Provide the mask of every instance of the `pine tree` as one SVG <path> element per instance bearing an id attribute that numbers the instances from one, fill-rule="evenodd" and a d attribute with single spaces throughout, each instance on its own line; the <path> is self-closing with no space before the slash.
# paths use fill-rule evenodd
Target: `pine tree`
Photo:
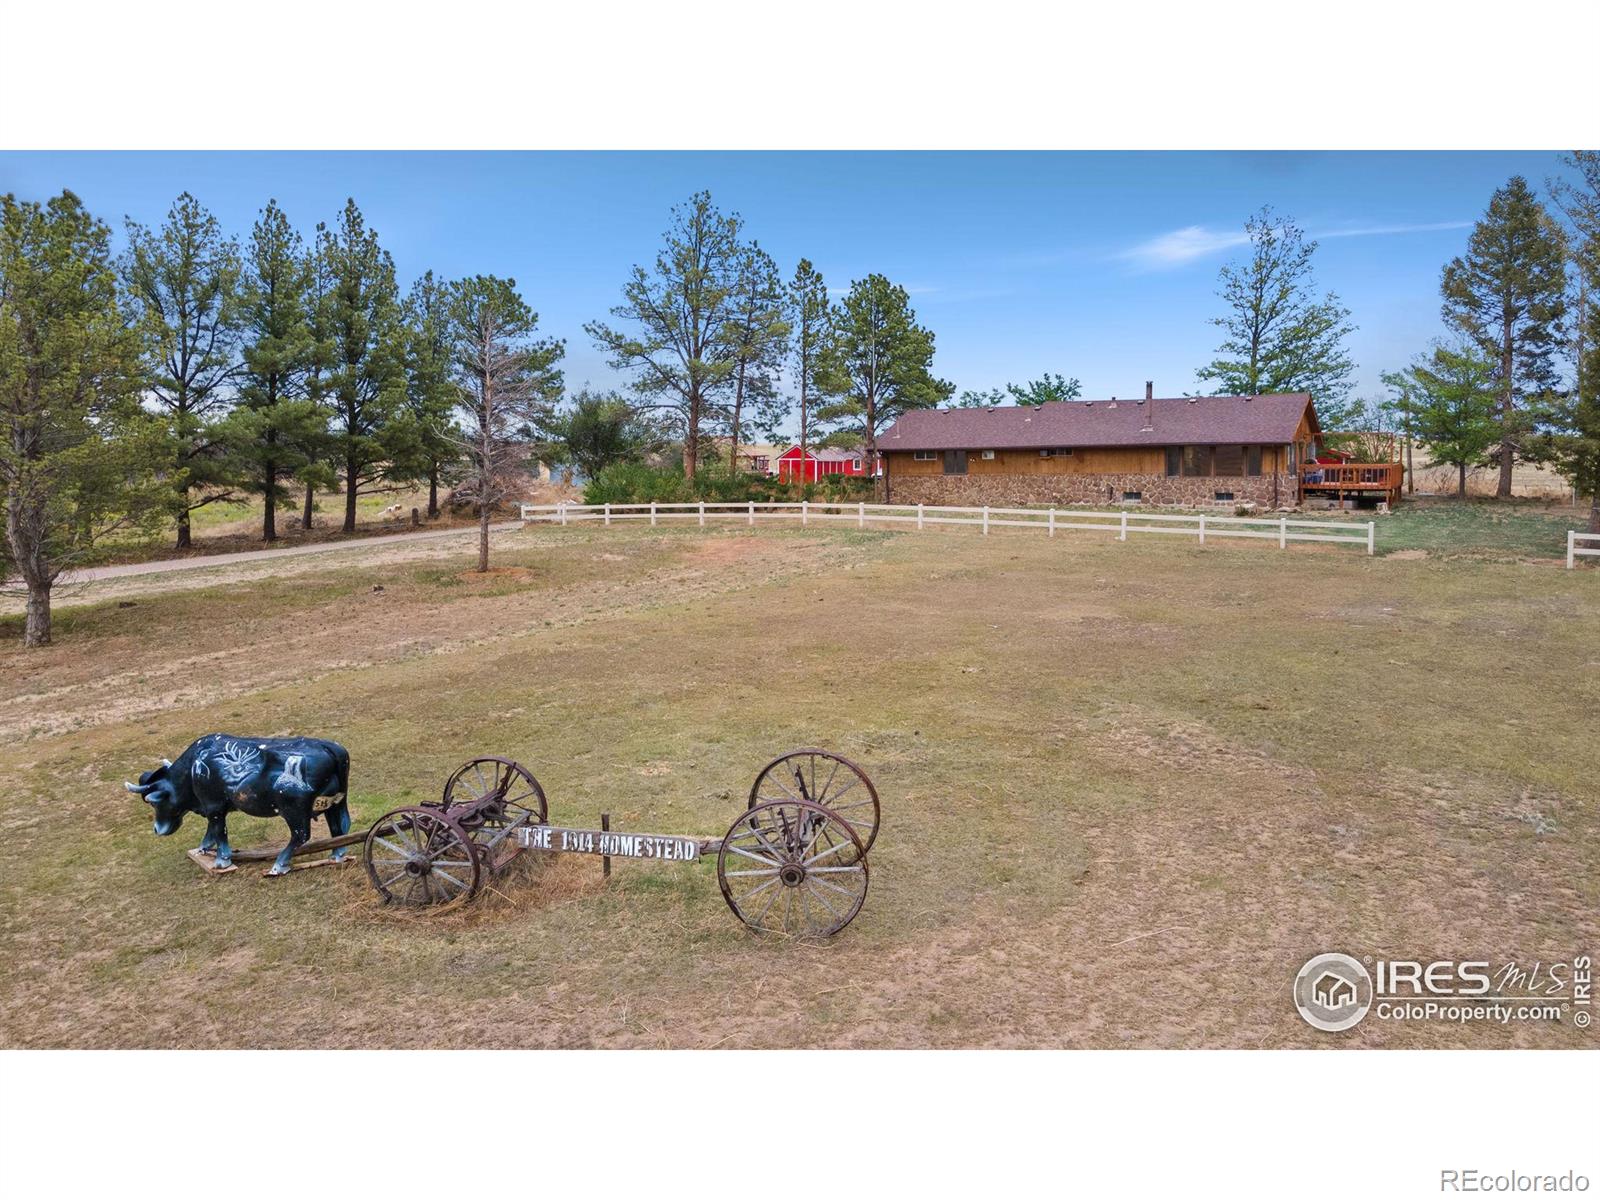
<path id="1" fill-rule="evenodd" d="M 1591 497 L 1587 531 L 1600 534 L 1600 151 L 1573 151 L 1564 161 L 1577 172 L 1577 180 L 1558 179 L 1551 182 L 1552 195 L 1571 226 L 1567 241 L 1571 256 L 1573 287 L 1570 349 L 1573 369 L 1573 388 L 1553 395 L 1537 415 L 1542 430 L 1529 447 L 1529 458 L 1551 466 L 1570 481 L 1576 493 Z"/>
<path id="2" fill-rule="evenodd" d="M 125 222 L 129 247 L 122 261 L 123 288 L 139 320 L 147 327 L 149 396 L 165 413 L 174 450 L 171 472 L 177 523 L 176 548 L 187 549 L 192 542 L 190 512 L 207 504 L 234 499 L 239 469 L 218 426 L 234 401 L 233 389 L 240 365 L 238 289 L 241 265 L 238 245 L 187 191 L 177 198 L 159 230 L 150 230 L 131 220 Z"/>
<path id="3" fill-rule="evenodd" d="M 107 226 L 94 219 L 71 192 L 64 192 L 44 205 L 0 196 L 0 490 L 6 511 L 3 561 L 22 578 L 27 590 L 24 645 L 41 647 L 51 641 L 51 590 L 61 572 L 83 561 L 107 533 L 131 528 L 153 533 L 161 520 L 171 485 L 160 473 L 170 459 L 162 424 L 141 408 L 143 345 L 119 308 Z"/>
<path id="4" fill-rule="evenodd" d="M 450 302 L 449 327 L 456 408 L 462 429 L 461 443 L 468 465 L 468 480 L 479 515 L 479 572 L 489 568 L 489 525 L 492 509 L 520 486 L 533 433 L 547 424 L 562 390 L 562 374 L 556 365 L 565 353 L 561 341 L 535 338 L 538 318 L 517 292 L 514 280 L 476 275 L 453 286 Z"/>
<path id="5" fill-rule="evenodd" d="M 451 337 L 449 310 L 451 287 L 429 271 L 414 284 L 404 304 L 406 396 L 408 407 L 416 424 L 421 462 L 429 487 L 428 518 L 439 517 L 439 489 L 444 473 L 460 458 L 460 435 L 452 429 L 452 412 L 456 397 L 451 382 Z"/>
<path id="6" fill-rule="evenodd" d="M 786 355 L 790 326 L 785 314 L 785 291 L 776 263 L 754 243 L 745 248 L 739 262 L 730 303 L 731 315 L 724 335 L 734 364 L 731 383 L 729 472 L 736 475 L 742 422 L 770 434 L 781 421 L 786 411 L 777 378 Z"/>
<path id="7" fill-rule="evenodd" d="M 358 495 L 408 468 L 417 451 L 416 428 L 405 409 L 404 342 L 393 262 L 353 201 L 349 199 L 335 228 L 318 225 L 318 249 L 328 274 L 329 291 L 322 297 L 319 333 L 330 349 L 329 368 L 319 382 L 331 406 L 336 461 L 345 495 L 343 532 L 355 532 Z"/>
<path id="8" fill-rule="evenodd" d="M 704 190 L 672 210 L 672 220 L 652 272 L 636 264 L 624 289 L 624 302 L 611 310 L 613 316 L 638 327 L 635 335 L 596 321 L 583 326 L 616 370 L 634 373 L 633 388 L 642 410 L 664 413 L 684 439 L 683 461 L 685 477 L 694 479 L 702 440 L 717 421 L 736 364 L 726 339 L 733 314 L 732 300 L 742 254 L 740 217 L 718 211 Z"/>
<path id="9" fill-rule="evenodd" d="M 1313 394 L 1324 430 L 1343 430 L 1359 407 L 1349 402 L 1355 368 L 1344 343 L 1355 327 L 1335 293 L 1316 296 L 1311 261 L 1318 244 L 1307 240 L 1293 221 L 1279 219 L 1265 207 L 1244 226 L 1251 245 L 1251 258 L 1243 265 L 1230 263 L 1220 271 L 1221 296 L 1230 311 L 1210 322 L 1227 332 L 1214 360 L 1197 371 L 1197 378 L 1215 382 L 1219 394 L 1247 395 L 1304 392 Z"/>
<path id="10" fill-rule="evenodd" d="M 1442 277 L 1443 315 L 1447 323 L 1470 339 L 1499 365 L 1500 440 L 1494 456 L 1499 468 L 1498 498 L 1511 498 L 1513 463 L 1532 426 L 1525 408 L 1548 397 L 1558 380 L 1554 357 L 1560 340 L 1566 282 L 1564 245 L 1561 233 L 1520 175 L 1495 192 L 1487 210 L 1470 235 L 1467 253 L 1445 266 Z"/>
<path id="11" fill-rule="evenodd" d="M 796 404 L 799 417 L 799 448 L 804 455 L 816 410 L 825 397 L 817 382 L 825 350 L 832 337 L 835 314 L 823 277 L 808 259 L 801 258 L 788 288 L 788 318 L 794 335 L 791 366 L 797 392 Z"/>
<path id="12" fill-rule="evenodd" d="M 1428 355 L 1401 372 L 1385 373 L 1383 377 L 1393 396 L 1385 406 L 1409 434 L 1426 445 L 1432 460 L 1458 468 L 1458 498 L 1465 499 L 1467 470 L 1484 462 L 1486 453 L 1497 439 L 1496 403 L 1497 371 L 1495 363 L 1470 342 L 1456 348 L 1437 344 Z"/>
<path id="13" fill-rule="evenodd" d="M 839 307 L 833 336 L 825 350 L 818 382 L 832 400 L 818 411 L 819 420 L 835 424 L 837 435 L 862 442 L 869 471 L 875 465 L 877 434 L 907 411 L 936 406 L 952 394 L 955 386 L 932 375 L 934 333 L 917 324 L 906 290 L 875 273 L 855 283 Z"/>
<path id="14" fill-rule="evenodd" d="M 249 465 L 241 486 L 263 497 L 262 541 L 277 540 L 277 509 L 289 497 L 284 482 L 301 475 L 319 457 L 326 434 L 326 414 L 308 394 L 308 375 L 316 348 L 307 313 L 311 270 L 301 239 L 273 199 L 258 218 L 246 249 L 240 299 L 241 324 L 245 340 L 239 386 L 239 404 L 228 424 L 236 458 Z"/>

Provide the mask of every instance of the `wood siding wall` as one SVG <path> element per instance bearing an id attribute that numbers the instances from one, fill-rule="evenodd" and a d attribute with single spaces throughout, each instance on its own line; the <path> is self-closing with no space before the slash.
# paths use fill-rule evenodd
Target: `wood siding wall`
<path id="1" fill-rule="evenodd" d="M 1041 457 L 1037 450 L 996 450 L 993 460 L 984 460 L 981 451 L 968 451 L 967 475 L 1164 475 L 1166 470 L 1166 447 L 1076 448 L 1070 455 Z M 918 461 L 909 451 L 889 451 L 884 454 L 891 479 L 944 474 L 943 452 L 936 452 L 932 460 Z M 1269 475 L 1287 469 L 1284 447 L 1263 447 L 1262 474 Z"/>

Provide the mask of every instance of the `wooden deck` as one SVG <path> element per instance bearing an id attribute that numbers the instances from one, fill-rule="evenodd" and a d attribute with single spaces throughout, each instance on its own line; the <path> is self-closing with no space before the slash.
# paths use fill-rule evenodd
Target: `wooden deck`
<path id="1" fill-rule="evenodd" d="M 1302 493 L 1335 493 L 1341 501 L 1346 495 L 1380 495 L 1392 505 L 1400 500 L 1403 484 L 1404 468 L 1402 463 L 1364 463 L 1316 464 L 1302 470 L 1301 485 Z"/>

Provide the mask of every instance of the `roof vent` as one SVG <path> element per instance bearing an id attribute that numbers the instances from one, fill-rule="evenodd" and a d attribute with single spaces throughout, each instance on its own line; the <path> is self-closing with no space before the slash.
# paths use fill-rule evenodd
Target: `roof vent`
<path id="1" fill-rule="evenodd" d="M 1197 397 L 1191 396 L 1186 399 L 1188 399 L 1188 403 L 1193 404 L 1197 402 Z"/>

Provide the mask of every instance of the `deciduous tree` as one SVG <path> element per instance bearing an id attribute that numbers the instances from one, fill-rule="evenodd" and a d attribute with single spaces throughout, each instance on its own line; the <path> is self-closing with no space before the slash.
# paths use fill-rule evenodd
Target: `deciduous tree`
<path id="1" fill-rule="evenodd" d="M 0 196 L 0 489 L 5 503 L 5 547 L 0 559 L 21 577 L 27 589 L 24 644 L 39 647 L 51 641 L 51 590 L 62 571 L 82 561 L 106 533 L 135 526 L 154 533 L 171 483 L 160 475 L 168 447 L 160 423 L 140 407 L 142 345 L 119 308 L 107 226 L 94 219 L 71 192 L 64 192 L 44 205 Z"/>
<path id="2" fill-rule="evenodd" d="M 596 321 L 583 327 L 616 369 L 631 373 L 641 409 L 664 413 L 684 439 L 683 461 L 686 479 L 694 479 L 701 439 L 715 421 L 736 363 L 727 339 L 742 254 L 740 217 L 722 214 L 712 203 L 709 192 L 702 191 L 675 208 L 653 271 L 636 265 L 623 289 L 624 302 L 611 310 L 614 317 L 635 327 L 632 333 Z"/>
<path id="3" fill-rule="evenodd" d="M 587 480 L 592 480 L 613 463 L 636 460 L 662 446 L 661 433 L 616 392 L 595 393 L 583 388 L 571 397 L 569 407 L 550 416 L 544 424 L 543 439 L 551 458 L 575 466 Z"/>
<path id="4" fill-rule="evenodd" d="M 1220 272 L 1221 295 L 1229 311 L 1211 321 L 1227 334 L 1213 361 L 1197 370 L 1197 378 L 1214 383 L 1219 394 L 1247 395 L 1309 391 L 1315 398 L 1322 427 L 1329 431 L 1343 429 L 1358 406 L 1348 401 L 1355 367 L 1344 343 L 1355 328 L 1336 293 L 1317 294 L 1311 260 L 1317 248 L 1291 220 L 1277 218 L 1270 208 L 1264 208 L 1245 223 L 1252 252 L 1247 262 L 1227 264 Z"/>
<path id="5" fill-rule="evenodd" d="M 130 304 L 146 329 L 148 395 L 164 412 L 174 453 L 169 473 L 174 487 L 178 550 L 192 545 L 190 512 L 205 505 L 235 498 L 239 466 L 229 453 L 230 441 L 220 435 L 220 422 L 235 400 L 234 388 L 240 367 L 239 246 L 187 191 L 177 198 L 160 228 L 153 231 L 129 219 L 125 225 L 129 245 L 122 262 L 123 285 Z"/>
<path id="6" fill-rule="evenodd" d="M 463 431 L 462 446 L 468 466 L 468 478 L 479 513 L 479 572 L 489 570 L 489 517 L 495 505 L 515 491 L 525 474 L 528 448 L 537 429 L 547 424 L 563 383 L 557 364 L 565 352 L 561 341 L 535 338 L 538 318 L 518 294 L 514 280 L 476 275 L 453 286 L 450 307 L 450 335 L 456 408 Z"/>
<path id="7" fill-rule="evenodd" d="M 1484 462 L 1487 451 L 1497 440 L 1496 401 L 1497 379 L 1496 363 L 1470 341 L 1456 348 L 1440 344 L 1403 371 L 1386 373 L 1382 376 L 1392 393 L 1386 406 L 1400 424 L 1427 447 L 1432 461 L 1456 466 L 1458 473 L 1458 498 L 1466 498 L 1466 470 Z"/>
<path id="8" fill-rule="evenodd" d="M 1451 261 L 1442 271 L 1441 290 L 1445 322 L 1469 338 L 1497 363 L 1501 437 L 1494 456 L 1499 468 L 1498 498 L 1511 498 L 1513 463 L 1533 423 L 1525 406 L 1542 402 L 1557 384 L 1555 354 L 1560 340 L 1566 288 L 1565 253 L 1561 232 L 1520 175 L 1495 192 L 1487 210 L 1470 235 L 1467 253 Z"/>
<path id="9" fill-rule="evenodd" d="M 907 411 L 937 406 L 954 392 L 954 385 L 931 374 L 935 335 L 917 323 L 906 290 L 877 273 L 855 282 L 838 309 L 833 335 L 825 351 L 818 382 L 832 400 L 817 413 L 820 420 L 833 424 L 837 433 L 862 442 L 869 471 L 874 463 L 878 433 Z"/>

